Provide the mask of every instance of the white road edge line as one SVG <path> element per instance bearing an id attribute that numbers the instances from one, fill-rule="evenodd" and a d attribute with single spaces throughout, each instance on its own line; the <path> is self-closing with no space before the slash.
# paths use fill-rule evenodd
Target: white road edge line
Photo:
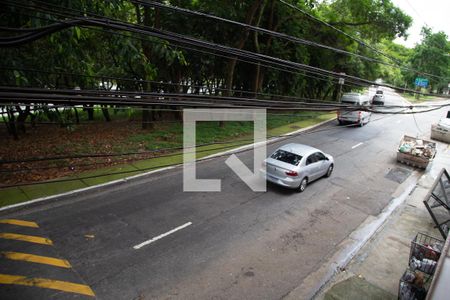
<path id="1" fill-rule="evenodd" d="M 364 144 L 362 143 L 364 142 L 361 142 L 357 144 L 353 146 L 352 145 L 352 149 L 354 149 Z"/>
<path id="2" fill-rule="evenodd" d="M 191 223 L 193 222 L 188 222 L 167 232 L 153 238 L 149 240 L 143 242 L 137 245 L 133 246 L 134 249 L 137 250 L 156 241 L 169 235 L 175 232 L 185 228 L 193 224 Z"/>

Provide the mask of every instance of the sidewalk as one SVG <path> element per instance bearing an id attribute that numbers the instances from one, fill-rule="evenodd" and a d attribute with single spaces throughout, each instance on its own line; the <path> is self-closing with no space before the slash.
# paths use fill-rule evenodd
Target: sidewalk
<path id="1" fill-rule="evenodd" d="M 385 223 L 369 241 L 361 248 L 344 269 L 340 270 L 321 290 L 314 299 L 340 299 L 397 299 L 399 283 L 401 277 L 408 265 L 411 240 L 420 232 L 442 239 L 423 203 L 425 197 L 441 169 L 446 167 L 448 171 L 450 164 L 450 146 L 444 143 L 438 143 L 438 153 L 435 159 L 418 181 L 416 186 L 403 203 L 396 209 Z"/>

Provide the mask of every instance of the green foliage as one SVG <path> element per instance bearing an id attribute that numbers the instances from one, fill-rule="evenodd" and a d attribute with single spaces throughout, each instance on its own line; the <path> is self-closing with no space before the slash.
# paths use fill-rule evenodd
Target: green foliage
<path id="1" fill-rule="evenodd" d="M 450 81 L 450 42 L 444 32 L 433 33 L 430 28 L 424 27 L 422 30 L 422 36 L 423 38 L 420 44 L 416 45 L 410 59 L 410 63 L 413 68 L 422 72 L 438 76 L 436 77 L 411 72 L 407 73 L 408 79 L 413 83 L 415 76 L 425 77 L 429 79 L 431 90 L 435 90 L 440 93 L 447 86 Z"/>
<path id="2" fill-rule="evenodd" d="M 77 26 L 50 35 L 18 48 L 1 48 L 0 52 L 4 63 L 14 68 L 0 73 L 0 84 L 57 88 L 110 89 L 181 92 L 179 88 L 156 84 L 143 84 L 142 80 L 192 84 L 204 87 L 188 92 L 221 94 L 226 85 L 230 59 L 185 49 L 157 38 L 123 32 L 114 32 L 104 29 Z M 232 47 L 239 47 L 242 41 L 242 49 L 300 63 L 370 79 L 386 76 L 391 81 L 399 83 L 401 75 L 398 71 L 383 68 L 374 63 L 319 48 L 300 45 L 264 34 L 255 33 L 241 27 L 199 17 L 146 7 L 122 0 L 106 1 L 90 1 L 86 0 L 66 1 L 50 0 L 48 4 L 65 7 L 68 12 L 82 11 L 84 15 L 101 15 L 111 18 L 165 30 Z M 376 56 L 372 51 L 349 38 L 297 12 L 275 0 L 252 0 L 240 1 L 218 0 L 171 0 L 164 3 L 254 25 L 372 57 Z M 412 20 L 393 4 L 391 0 L 342 0 L 328 1 L 306 0 L 292 0 L 291 3 L 328 22 L 348 33 L 373 43 L 380 42 L 387 51 L 395 55 L 398 51 L 390 41 L 396 37 L 404 35 Z M 303 73 L 291 74 L 280 70 L 238 61 L 233 71 L 232 89 L 267 93 L 331 99 L 336 84 L 327 79 L 312 78 Z M 6 6 L 6 10 L 0 14 L 1 18 L 0 25 L 8 27 L 38 27 L 53 23 L 59 17 L 48 13 L 37 11 L 25 11 L 13 6 Z M 127 77 L 138 81 L 111 79 L 106 77 Z M 21 69 L 35 69 L 49 72 L 18 71 Z M 27 5 L 33 1 L 23 1 Z M 81 76 L 69 73 L 88 75 Z"/>
<path id="3" fill-rule="evenodd" d="M 397 37 L 401 37 L 406 35 L 406 31 L 412 23 L 412 18 L 403 13 L 400 8 L 394 6 L 391 0 L 335 0 L 327 8 L 326 14 L 333 25 L 341 27 L 359 33 L 365 39 L 372 41 L 377 42 L 384 38 L 391 40 Z"/>
<path id="4" fill-rule="evenodd" d="M 408 48 L 388 40 L 384 40 L 378 44 L 380 49 L 391 57 L 395 58 L 400 64 L 406 67 L 410 67 L 408 63 L 413 51 Z M 380 65 L 380 78 L 393 85 L 403 87 L 408 80 L 405 76 L 405 70 L 395 67 L 384 65 Z M 393 63 L 385 57 L 381 58 L 387 63 Z"/>

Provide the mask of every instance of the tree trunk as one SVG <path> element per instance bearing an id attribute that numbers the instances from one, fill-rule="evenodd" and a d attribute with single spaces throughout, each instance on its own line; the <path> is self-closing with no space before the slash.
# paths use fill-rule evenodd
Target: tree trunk
<path id="1" fill-rule="evenodd" d="M 37 119 L 36 113 L 31 113 L 30 116 L 31 126 L 32 128 L 36 128 L 36 117 Z"/>
<path id="2" fill-rule="evenodd" d="M 136 13 L 139 19 L 143 18 L 142 20 L 143 25 L 148 26 L 152 26 L 155 28 L 161 28 L 160 19 L 160 11 L 158 7 L 154 9 L 155 13 L 153 18 L 150 7 L 146 6 L 143 7 L 143 13 L 141 17 L 140 9 L 136 5 Z M 149 128 L 153 128 L 153 123 L 151 123 L 155 118 L 156 111 L 148 110 L 153 107 L 145 105 L 142 112 L 142 128 L 145 129 Z M 153 52 L 150 44 L 143 41 L 142 46 L 143 52 L 149 62 L 152 61 L 152 56 Z M 146 91 L 153 91 L 154 88 L 148 83 L 146 83 Z M 147 80 L 151 80 L 151 78 L 146 77 Z"/>
<path id="3" fill-rule="evenodd" d="M 237 57 L 231 59 L 229 64 L 227 65 L 226 80 L 226 85 L 225 96 L 231 96 L 231 91 L 233 87 L 233 82 L 235 69 L 237 62 Z M 263 1 L 264 0 L 256 0 L 252 5 L 246 15 L 245 23 L 251 25 L 255 16 L 257 10 Z M 245 28 L 241 33 L 240 39 L 238 41 L 235 46 L 238 50 L 243 48 L 248 38 L 249 34 L 249 29 Z"/>
<path id="4" fill-rule="evenodd" d="M 152 124 L 153 123 L 149 123 L 150 121 L 150 111 L 148 110 L 148 106 L 143 106 L 142 117 L 142 129 L 144 129 L 151 128 Z"/>
<path id="5" fill-rule="evenodd" d="M 271 0 L 270 8 L 270 12 L 268 24 L 268 29 L 273 31 L 277 31 L 280 24 L 279 20 L 275 18 L 275 10 L 277 6 L 275 5 L 279 2 L 276 0 Z M 259 66 L 258 83 L 258 91 L 262 91 L 263 84 L 265 75 L 265 74 L 264 70 L 267 68 Z M 266 49 L 271 49 L 271 45 L 273 40 L 273 36 L 269 36 L 266 43 L 265 48 Z M 291 18 L 293 17 L 291 16 L 286 19 L 287 20 Z M 270 55 L 270 52 L 265 54 Z"/>
<path id="6" fill-rule="evenodd" d="M 226 89 L 224 92 L 224 96 L 231 96 L 233 87 L 234 74 L 237 62 L 237 57 L 233 57 L 230 61 L 227 67 L 225 82 Z M 252 5 L 248 11 L 246 16 L 245 23 L 251 25 L 255 16 L 257 10 L 261 4 L 263 0 L 256 0 Z M 248 38 L 249 34 L 249 29 L 245 28 L 241 33 L 240 39 L 238 41 L 235 46 L 238 50 L 243 48 Z M 224 126 L 224 122 L 220 120 L 219 125 L 222 129 Z"/>
<path id="7" fill-rule="evenodd" d="M 23 132 L 23 133 L 27 133 L 26 132 L 25 122 L 28 117 L 30 113 L 30 106 L 26 106 L 25 110 L 22 110 L 20 106 L 16 106 L 16 110 L 17 110 L 19 114 L 17 118 L 17 129 Z"/>
<path id="8" fill-rule="evenodd" d="M 8 128 L 9 133 L 13 136 L 15 140 L 18 140 L 18 133 L 16 127 L 15 117 L 14 112 L 11 108 L 7 108 L 8 122 Z"/>
<path id="9" fill-rule="evenodd" d="M 65 127 L 66 125 L 66 123 L 57 107 L 55 107 L 55 112 L 57 116 L 57 119 L 60 125 L 60 127 Z"/>
<path id="10" fill-rule="evenodd" d="M 339 85 L 337 84 L 335 84 L 335 87 L 333 91 L 332 99 L 337 102 L 339 102 Z"/>
<path id="11" fill-rule="evenodd" d="M 111 120 L 111 119 L 108 108 L 106 105 L 102 105 L 102 108 L 101 109 L 104 117 L 107 122 L 110 122 Z"/>
<path id="12" fill-rule="evenodd" d="M 85 105 L 83 109 L 87 112 L 88 116 L 88 120 L 91 121 L 95 120 L 94 119 L 94 110 L 92 105 Z"/>
<path id="13" fill-rule="evenodd" d="M 77 125 L 81 123 L 80 122 L 78 111 L 76 107 L 73 107 L 76 120 L 76 123 Z"/>
<path id="14" fill-rule="evenodd" d="M 326 99 L 331 91 L 333 87 L 333 85 L 330 85 L 326 92 L 325 93 L 322 99 L 322 100 L 326 100 Z"/>
<path id="15" fill-rule="evenodd" d="M 255 68 L 256 68 L 255 72 L 255 76 L 253 84 L 254 97 L 257 98 L 257 95 L 259 92 L 260 77 L 261 67 L 260 63 L 258 63 Z M 262 17 L 267 1 L 268 0 L 264 0 L 259 11 L 259 13 L 255 26 L 259 27 L 261 22 Z M 254 30 L 254 41 L 256 53 L 261 53 L 259 41 L 258 36 L 258 32 Z"/>

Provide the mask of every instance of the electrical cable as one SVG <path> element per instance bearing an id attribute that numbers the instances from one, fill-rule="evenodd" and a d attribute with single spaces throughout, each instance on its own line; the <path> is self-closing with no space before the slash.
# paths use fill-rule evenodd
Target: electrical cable
<path id="1" fill-rule="evenodd" d="M 10 87 L 0 86 L 0 92 L 8 92 L 35 93 L 68 95 L 105 96 L 112 96 L 121 98 L 133 96 L 133 99 L 137 99 L 136 96 L 140 99 L 146 99 L 146 97 L 153 99 L 167 98 L 186 99 L 204 100 L 227 101 L 227 103 L 240 102 L 246 102 L 284 104 L 306 104 L 310 105 L 312 104 L 328 106 L 340 107 L 344 105 L 336 102 L 326 101 L 322 101 L 310 98 L 295 98 L 296 101 L 292 101 L 268 99 L 264 99 L 229 96 L 220 96 L 204 94 L 184 93 L 171 93 L 149 92 L 141 92 L 122 90 L 83 90 L 61 89 L 26 88 L 20 87 Z"/>
<path id="2" fill-rule="evenodd" d="M 319 74 L 323 76 L 325 76 L 321 73 L 317 73 Z M 286 71 L 284 68 L 283 71 Z M 305 75 L 307 74 L 303 74 L 301 75 Z M 213 54 L 216 55 L 218 54 Z M 247 62 L 249 61 L 244 61 Z M 310 72 L 312 72 L 311 70 Z M 414 92 L 415 92 L 415 91 L 414 90 Z"/>
<path id="3" fill-rule="evenodd" d="M 138 83 L 149 83 L 157 85 L 177 87 L 182 87 L 192 89 L 205 89 L 223 91 L 227 91 L 227 89 L 218 87 L 208 87 L 197 85 L 178 83 L 159 81 L 129 78 L 129 77 L 106 76 L 102 75 L 90 75 L 68 72 L 61 72 L 49 71 L 33 69 L 23 68 L 19 68 L 11 66 L 0 66 L 0 70 L 8 70 L 12 71 L 14 70 L 22 72 L 37 73 L 42 73 L 46 74 L 79 77 L 93 78 L 105 80 L 104 79 L 119 81 L 128 81 Z M 277 94 L 263 93 L 245 90 L 230 90 L 234 93 L 239 93 L 255 95 L 261 96 L 282 98 L 295 99 L 309 99 L 305 98 Z M 295 74 L 320 80 L 325 80 L 322 78 L 316 77 L 306 74 L 300 74 L 296 72 Z M 20 87 L 28 87 L 22 85 Z M 352 84 L 347 86 L 353 86 Z"/>
<path id="4" fill-rule="evenodd" d="M 391 56 L 360 39 L 351 35 L 336 27 L 322 20 L 303 10 L 298 7 L 283 0 L 278 1 L 293 9 L 307 16 L 311 19 L 320 23 L 338 32 L 355 41 L 359 44 L 366 47 L 379 54 L 387 58 L 396 63 L 396 67 L 406 70 L 418 73 L 420 75 L 424 75 L 440 79 L 446 79 L 450 78 L 450 77 L 445 77 L 432 74 L 421 71 L 408 67 L 402 65 L 402 63 L 395 58 Z M 386 65 L 393 66 L 395 65 L 387 64 Z"/>
<path id="5" fill-rule="evenodd" d="M 41 101 L 46 102 L 57 103 L 56 102 L 69 104 L 74 103 L 114 104 L 127 105 L 145 105 L 192 106 L 223 106 L 223 107 L 240 105 L 255 106 L 261 108 L 273 109 L 280 108 L 290 108 L 294 109 L 303 108 L 302 104 L 311 108 L 325 108 L 333 110 L 344 108 L 351 110 L 355 110 L 354 106 L 343 103 L 319 101 L 315 103 L 313 98 L 306 102 L 298 101 L 288 101 L 270 100 L 239 97 L 232 97 L 208 95 L 167 93 L 149 93 L 122 91 L 76 90 L 54 90 L 38 88 L 32 88 L 28 89 L 13 87 L 4 87 L 0 86 L 0 98 L 26 103 L 35 103 Z M 384 108 L 401 108 L 405 105 L 385 105 Z M 428 107 L 431 105 L 410 105 L 410 107 L 420 108 L 421 107 Z M 266 105 L 259 105 L 264 102 Z"/>
<path id="6" fill-rule="evenodd" d="M 396 65 L 388 63 L 384 61 L 341 49 L 292 36 L 282 33 L 251 25 L 216 16 L 202 12 L 194 11 L 174 6 L 170 6 L 165 4 L 146 0 L 130 0 L 131 2 L 143 5 L 144 6 L 155 7 L 191 15 L 199 16 L 239 26 L 254 31 L 293 42 L 293 43 L 316 47 L 333 51 L 337 53 L 354 56 L 367 61 L 374 62 L 392 67 L 403 69 L 438 78 L 442 79 L 443 77 L 418 71 L 411 68 L 399 65 L 399 62 L 390 56 L 386 56 L 397 63 Z M 388 55 L 359 39 L 352 37 L 356 41 L 361 44 L 361 43 L 367 47 L 373 47 L 373 50 L 379 54 Z M 346 33 L 331 25 L 330 25 L 333 29 L 338 30 L 342 33 Z M 347 36 L 351 37 L 348 33 Z M 280 1 L 286 4 L 284 1 Z"/>
<path id="7" fill-rule="evenodd" d="M 82 23 L 88 23 L 91 25 L 103 26 L 120 30 L 130 31 L 149 35 L 171 41 L 177 43 L 187 44 L 197 46 L 238 56 L 251 59 L 254 61 L 262 61 L 283 67 L 287 67 L 296 70 L 302 70 L 306 72 L 314 71 L 326 75 L 334 76 L 334 77 L 339 78 L 343 77 L 351 80 L 355 80 L 367 84 L 376 84 L 375 82 L 346 74 L 344 75 L 331 71 L 299 63 L 292 62 L 277 58 L 248 51 L 225 46 L 191 38 L 170 32 L 153 28 L 146 26 L 142 26 L 134 24 L 115 21 L 110 21 L 106 24 L 100 20 L 84 18 L 77 20 Z M 377 84 L 388 87 L 411 92 L 418 92 L 411 90 L 397 87 L 387 84 Z M 73 22 L 64 26 L 74 26 Z M 53 28 L 46 31 L 46 32 L 56 30 Z M 78 24 L 80 27 L 82 24 Z"/>
<path id="8" fill-rule="evenodd" d="M 247 29 L 287 40 L 295 43 L 327 49 L 341 54 L 352 55 L 362 59 L 374 62 L 415 72 L 420 72 L 408 67 L 390 64 L 381 60 L 364 56 L 359 54 L 314 42 L 274 31 L 251 25 L 239 22 L 205 13 L 167 5 L 153 1 L 131 0 L 131 2 L 145 6 L 160 8 L 173 11 L 180 13 L 191 15 L 199 16 L 243 27 Z M 35 1 L 35 2 L 56 8 L 63 9 L 68 9 L 60 6 L 50 5 L 47 3 L 39 1 Z M 442 77 L 438 76 L 421 72 L 421 74 L 440 78 Z M 69 9 L 81 13 L 86 13 L 79 10 L 73 9 Z M 102 17 L 106 18 L 105 16 L 101 16 L 97 14 L 91 14 L 98 17 Z M 358 40 L 360 44 L 365 42 Z M 116 19 L 108 18 L 110 20 L 118 20 Z M 334 28 L 338 30 L 340 29 Z"/>
<path id="9" fill-rule="evenodd" d="M 310 75 L 304 73 L 300 73 L 297 71 L 289 70 L 285 68 L 278 67 L 265 64 L 261 64 L 261 62 L 257 63 L 240 58 L 236 59 L 241 62 L 246 63 L 257 65 L 258 64 L 263 66 L 269 68 L 280 71 L 295 74 L 297 74 L 301 76 L 308 77 L 319 80 L 328 81 L 331 79 L 320 78 Z M 181 45 L 174 45 L 177 47 L 188 50 L 207 54 L 216 56 L 217 57 L 232 58 L 236 58 L 234 56 L 222 54 L 218 54 L 214 52 L 190 47 Z M 352 87 L 353 86 L 364 87 L 368 85 L 357 82 L 351 80 L 347 80 L 343 85 Z M 144 41 L 154 43 L 158 43 L 158 42 L 145 39 L 133 36 L 127 36 L 118 32 L 112 31 L 111 30 L 110 34 L 120 35 L 133 38 L 137 38 Z M 324 74 L 311 71 L 307 72 L 325 77 L 334 78 Z M 92 30 L 96 30 L 102 32 L 104 32 L 96 28 L 90 27 L 85 28 Z M 348 82 L 353 83 L 351 86 Z M 42 16 L 38 18 L 43 19 Z M 29 17 L 35 17 L 34 15 Z M 104 78 L 108 78 L 105 75 Z M 58 22 L 63 22 L 62 20 Z M 141 81 L 144 82 L 146 81 Z"/>
<path id="10" fill-rule="evenodd" d="M 331 28 L 336 31 L 345 36 L 355 41 L 362 46 L 364 46 L 368 48 L 376 53 L 381 55 L 397 63 L 399 63 L 396 59 L 385 53 L 368 44 L 364 41 L 351 35 L 336 27 L 320 19 L 292 4 L 288 3 L 284 0 L 280 0 L 278 1 L 289 7 L 299 12 L 313 20 L 320 23 L 325 26 Z"/>
<path id="11" fill-rule="evenodd" d="M 0 160 L 0 164 L 24 163 L 29 162 L 48 161 L 57 160 L 72 159 L 76 159 L 94 157 L 110 157 L 119 156 L 140 155 L 158 153 L 168 151 L 173 151 L 185 149 L 182 147 L 175 147 L 173 148 L 157 149 L 157 150 L 142 152 L 143 151 L 137 152 L 109 153 L 86 154 L 80 155 L 64 156 L 48 157 L 44 157 L 32 158 L 24 160 Z M 403 107 L 402 110 L 404 111 L 394 112 L 376 112 L 387 115 L 404 114 L 414 114 L 420 112 L 408 112 L 403 110 L 409 109 L 409 107 Z M 219 144 L 226 144 L 230 143 L 229 141 L 227 142 L 217 142 L 201 144 L 196 146 L 197 147 L 209 146 Z M 437 110 L 443 108 L 441 107 L 450 106 L 450 104 L 445 104 L 422 112 L 427 112 Z M 279 136 L 272 136 L 268 138 L 283 137 L 283 135 Z M 157 156 L 152 158 L 162 157 L 166 157 L 164 156 Z M 383 116 L 379 119 L 384 118 Z M 371 109 L 367 111 L 372 111 Z"/>

